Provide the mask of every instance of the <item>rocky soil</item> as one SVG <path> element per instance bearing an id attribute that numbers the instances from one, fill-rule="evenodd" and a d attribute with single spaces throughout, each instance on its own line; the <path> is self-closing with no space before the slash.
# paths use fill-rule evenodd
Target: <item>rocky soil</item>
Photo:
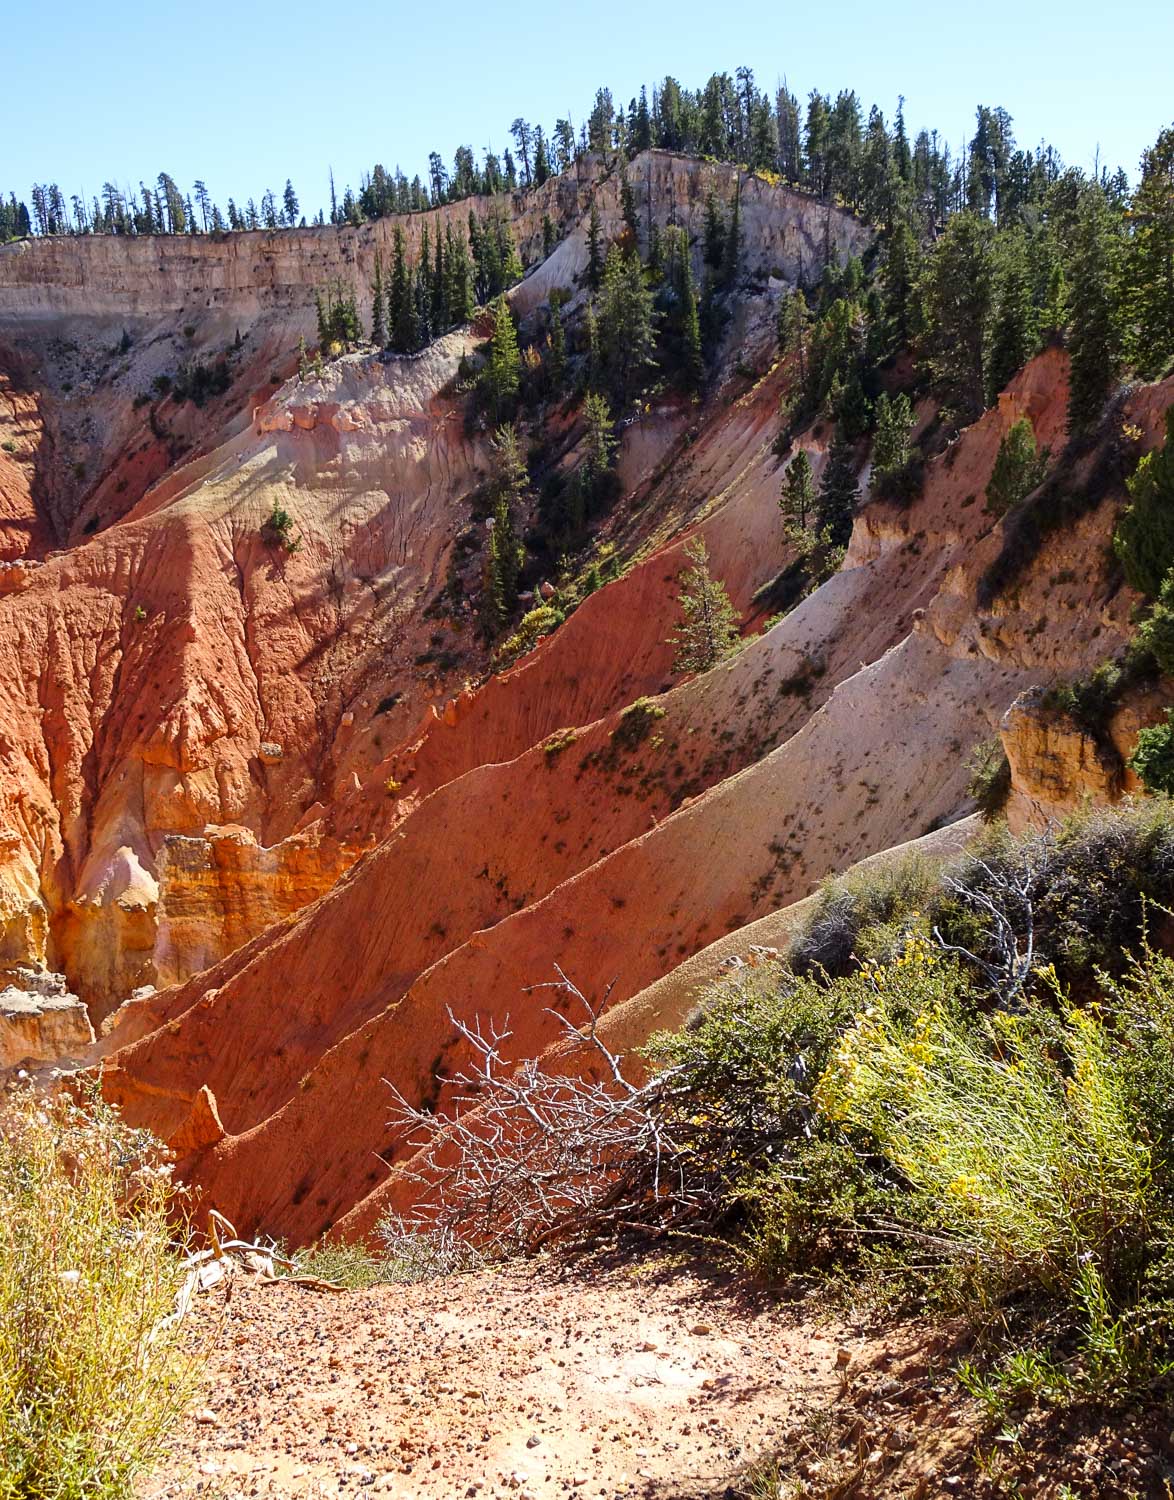
<path id="1" fill-rule="evenodd" d="M 161 1468 L 143 1490 L 145 1500 L 195 1496 L 331 1496 L 367 1490 L 402 1497 L 654 1496 L 672 1500 L 726 1494 L 738 1475 L 765 1453 L 796 1440 L 841 1387 L 839 1363 L 855 1355 L 847 1335 L 833 1324 L 812 1328 L 736 1283 L 699 1271 L 640 1264 L 568 1273 L 546 1263 L 338 1295 L 240 1277 L 227 1304 L 219 1288 L 201 1302 L 199 1337 L 213 1342 L 204 1383 Z"/>
<path id="2" fill-rule="evenodd" d="M 140 1485 L 139 1500 L 242 1500 L 255 1496 L 313 1500 L 375 1492 L 412 1500 L 554 1500 L 567 1495 L 648 1500 L 1009 1500 L 1167 1500 L 1174 1482 L 1174 1436 L 1167 1411 L 1142 1406 L 1125 1415 L 1111 1406 L 1025 1407 L 993 1421 L 954 1374 L 961 1359 L 975 1356 L 975 1332 L 936 1318 L 872 1319 L 866 1309 L 833 1312 L 818 1294 L 777 1295 L 709 1267 L 691 1251 L 687 1258 L 566 1265 L 549 1259 L 418 1284 L 336 1294 L 243 1276 L 199 1299 L 190 1337 L 207 1358 L 198 1392 L 154 1474 Z"/>

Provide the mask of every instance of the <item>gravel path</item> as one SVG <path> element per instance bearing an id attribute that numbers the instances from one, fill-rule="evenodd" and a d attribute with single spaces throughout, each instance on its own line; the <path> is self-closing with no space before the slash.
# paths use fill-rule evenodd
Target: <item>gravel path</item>
<path id="1" fill-rule="evenodd" d="M 811 1329 L 735 1284 L 688 1269 L 636 1265 L 564 1272 L 550 1264 L 456 1277 L 413 1287 L 384 1287 L 341 1295 L 239 1278 L 227 1303 L 219 1288 L 202 1300 L 199 1320 L 212 1348 L 202 1386 L 158 1470 L 141 1492 L 146 1500 L 193 1496 L 331 1496 L 365 1490 L 396 1496 L 469 1497 L 638 1496 L 677 1500 L 738 1493 L 731 1481 L 748 1462 L 780 1443 L 836 1390 L 839 1339 L 834 1328 Z"/>

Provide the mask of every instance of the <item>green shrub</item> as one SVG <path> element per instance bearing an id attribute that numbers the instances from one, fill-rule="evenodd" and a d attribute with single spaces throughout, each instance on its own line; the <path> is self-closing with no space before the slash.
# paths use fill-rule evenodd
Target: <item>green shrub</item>
<path id="1" fill-rule="evenodd" d="M 523 615 L 515 632 L 503 642 L 497 654 L 499 663 L 506 664 L 515 660 L 531 651 L 541 637 L 551 634 L 565 619 L 564 612 L 551 603 L 544 602 Z"/>
<path id="2" fill-rule="evenodd" d="M 108 1500 L 131 1495 L 135 1476 L 151 1465 L 193 1386 L 195 1362 L 178 1354 L 178 1325 L 166 1323 L 185 1275 L 181 1234 L 176 1227 L 177 1195 L 158 1143 L 123 1124 L 114 1111 L 95 1096 L 80 1106 L 66 1097 L 46 1101 L 27 1089 L 7 1096 L 0 1121 L 0 1496 L 58 1500 Z"/>
<path id="3" fill-rule="evenodd" d="M 17 452 L 17 445 L 12 439 L 5 439 L 0 445 L 0 449 L 7 453 L 11 454 Z"/>
<path id="4" fill-rule="evenodd" d="M 1166 412 L 1166 439 L 1163 447 L 1143 457 L 1127 483 L 1131 502 L 1119 520 L 1114 537 L 1114 547 L 1130 584 L 1140 592 L 1155 598 L 1174 562 L 1174 405 Z"/>
<path id="5" fill-rule="evenodd" d="M 1029 925 L 1035 966 L 1052 965 L 1065 985 L 1090 990 L 1096 969 L 1119 973 L 1127 955 L 1144 936 L 1147 906 L 1174 902 L 1174 819 L 1168 806 L 1145 801 L 1083 812 L 1044 833 L 1013 837 L 1003 824 L 991 829 L 950 872 L 948 885 L 928 905 L 929 917 L 948 943 L 964 946 L 985 963 L 996 963 L 998 941 L 986 902 L 1000 910 L 1024 953 Z M 960 898 L 959 889 L 972 893 L 969 901 Z"/>
<path id="6" fill-rule="evenodd" d="M 797 973 L 842 976 L 853 972 L 853 960 L 863 948 L 873 953 L 896 931 L 902 932 L 927 909 L 938 888 L 938 876 L 932 864 L 916 855 L 893 861 L 881 862 L 824 882 L 814 914 L 792 943 L 788 959 Z"/>
<path id="7" fill-rule="evenodd" d="M 1019 1317 L 1071 1356 L 1065 1375 L 1075 1388 L 1098 1395 L 1135 1393 L 1174 1373 L 1174 1260 L 1169 1251 L 1174 1209 L 1174 961 L 1144 945 L 1119 981 L 1105 980 L 1100 1005 L 1073 1007 L 1053 978 L 1047 995 L 1018 1011 L 975 1015 L 963 992 L 936 998 L 925 978 L 945 962 L 929 944 L 915 939 L 893 965 L 873 970 L 875 996 L 841 1040 L 815 1092 L 816 1104 L 832 1118 L 865 1137 L 909 1187 L 894 1216 L 912 1255 L 941 1255 L 965 1272 L 971 1294 L 983 1308 L 1018 1297 Z M 1014 1377 L 1014 1360 L 1007 1357 L 990 1389 L 997 1396 Z M 912 1007 L 910 981 L 897 969 L 913 970 L 925 1002 Z"/>
<path id="8" fill-rule="evenodd" d="M 703 1014 L 686 1030 L 651 1037 L 645 1053 L 656 1066 L 672 1070 L 672 1107 L 665 1123 L 667 1136 L 679 1144 L 688 1191 L 707 1202 L 711 1214 L 741 1228 L 746 1258 L 759 1269 L 774 1275 L 826 1265 L 855 1250 L 854 1223 L 863 1203 L 873 1201 L 883 1186 L 838 1130 L 831 1129 L 812 1107 L 811 1091 L 844 1028 L 851 1022 L 860 997 L 856 986 L 831 987 L 793 975 L 783 963 L 770 962 L 736 971 L 709 989 Z"/>
<path id="9" fill-rule="evenodd" d="M 393 1278 L 391 1268 L 384 1259 L 370 1254 L 359 1244 L 327 1242 L 298 1252 L 290 1266 L 281 1268 L 281 1275 L 312 1277 L 351 1289 L 359 1289 L 390 1282 Z"/>
<path id="10" fill-rule="evenodd" d="M 1001 739 L 996 735 L 976 746 L 969 763 L 970 777 L 966 791 L 974 800 L 985 821 L 991 821 L 1002 813 L 1011 791 L 1011 769 Z"/>
<path id="11" fill-rule="evenodd" d="M 647 738 L 656 722 L 665 717 L 666 710 L 649 698 L 642 696 L 626 707 L 621 713 L 616 728 L 612 731 L 611 740 L 612 747 L 619 751 L 632 752 Z"/>
<path id="12" fill-rule="evenodd" d="M 579 731 L 574 728 L 563 728 L 553 733 L 544 740 L 541 747 L 549 765 L 553 765 L 560 755 L 579 740 Z"/>
<path id="13" fill-rule="evenodd" d="M 1174 710 L 1167 709 L 1163 723 L 1141 729 L 1139 733 L 1136 747 L 1128 762 L 1129 767 L 1139 776 L 1148 791 L 1168 795 L 1174 795 Z"/>
<path id="14" fill-rule="evenodd" d="M 184 367 L 176 378 L 171 388 L 175 400 L 179 403 L 190 400 L 198 407 L 202 407 L 208 400 L 227 391 L 232 384 L 232 375 L 226 360 L 222 358 L 210 366 L 200 361 Z"/>
<path id="15" fill-rule="evenodd" d="M 1034 1286 L 1076 1304 L 1088 1293 L 1090 1276 L 1118 1292 L 1134 1274 L 1153 1206 L 1152 1161 L 1132 1115 L 1125 1061 L 1096 1013 L 1070 1009 L 1056 1026 L 1044 1015 L 1015 1016 L 1002 1012 L 975 1021 L 931 997 L 913 1014 L 890 998 L 892 968 L 876 970 L 877 995 L 845 1035 L 819 1085 L 816 1101 L 835 1119 L 869 1135 L 910 1184 L 909 1222 L 927 1225 L 937 1245 L 972 1264 L 976 1274 L 1003 1293 Z M 926 940 L 913 939 L 896 963 L 933 968 L 943 962 Z"/>
<path id="16" fill-rule="evenodd" d="M 261 528 L 261 535 L 267 545 L 282 548 L 288 555 L 297 552 L 301 545 L 301 540 L 294 532 L 295 524 L 293 516 L 275 501 L 271 512 Z"/>
<path id="17" fill-rule="evenodd" d="M 1044 697 L 1044 706 L 1057 709 L 1066 714 L 1091 738 L 1103 741 L 1108 723 L 1121 698 L 1134 679 L 1133 665 L 1137 657 L 1101 662 L 1088 677 L 1075 679 L 1056 685 Z"/>

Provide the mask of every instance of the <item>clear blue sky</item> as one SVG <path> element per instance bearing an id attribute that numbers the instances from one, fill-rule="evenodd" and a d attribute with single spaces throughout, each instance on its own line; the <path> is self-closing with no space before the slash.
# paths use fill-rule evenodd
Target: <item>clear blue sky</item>
<path id="1" fill-rule="evenodd" d="M 743 0 L 595 0 L 595 4 L 496 5 L 490 0 L 417 0 L 412 3 L 207 0 L 181 5 L 175 0 L 51 0 L 5 7 L 4 68 L 15 114 L 0 149 L 0 188 L 26 196 L 32 181 L 57 181 L 65 194 L 96 194 L 106 178 L 134 184 L 168 170 L 184 191 L 202 177 L 216 200 L 257 198 L 291 177 L 308 216 L 327 199 L 327 168 L 333 164 L 339 191 L 377 161 L 425 176 L 428 150 L 439 149 L 448 164 L 458 143 L 503 150 L 511 120 L 520 114 L 547 127 L 569 111 L 577 127 L 600 83 L 622 102 L 669 71 L 688 88 L 747 62 L 767 89 L 785 74 L 796 93 L 854 87 L 866 109 L 875 99 L 890 117 L 901 92 L 911 134 L 922 125 L 937 126 L 954 145 L 968 134 L 977 102 L 1006 107 L 1021 145 L 1047 137 L 1073 165 L 1123 165 L 1133 179 L 1140 153 L 1173 118 L 1174 0 L 1020 0 L 937 5 L 924 0 L 840 0 L 824 4 L 747 3 Z"/>

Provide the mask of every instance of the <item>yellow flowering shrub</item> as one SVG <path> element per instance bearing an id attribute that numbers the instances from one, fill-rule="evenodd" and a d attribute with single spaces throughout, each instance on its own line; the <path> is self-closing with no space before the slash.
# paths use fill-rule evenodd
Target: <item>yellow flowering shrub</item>
<path id="1" fill-rule="evenodd" d="M 1145 1231 L 1152 1200 L 1150 1152 L 1132 1117 L 1126 1065 L 1097 1011 L 1066 1008 L 1058 1015 L 965 1017 L 937 978 L 951 967 L 922 938 L 912 938 L 897 958 L 866 970 L 875 995 L 840 1040 L 816 1089 L 816 1104 L 841 1125 L 866 1131 L 909 1183 L 921 1206 L 910 1215 L 1008 1285 L 1033 1283 L 1070 1295 L 1094 1274 L 1113 1286 L 1119 1279 Z"/>

